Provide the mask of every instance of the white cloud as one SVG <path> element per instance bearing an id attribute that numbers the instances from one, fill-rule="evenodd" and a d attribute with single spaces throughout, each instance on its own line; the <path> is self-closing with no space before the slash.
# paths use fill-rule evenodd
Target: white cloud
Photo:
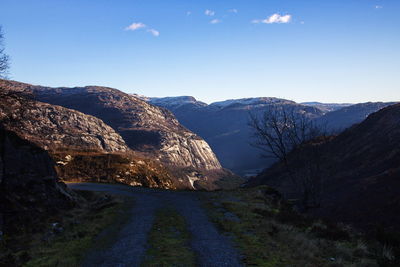
<path id="1" fill-rule="evenodd" d="M 158 37 L 160 34 L 160 32 L 154 29 L 148 29 L 147 32 L 151 33 L 153 36 Z"/>
<path id="2" fill-rule="evenodd" d="M 189 16 L 193 13 L 191 11 L 187 11 L 186 14 L 188 16 Z"/>
<path id="3" fill-rule="evenodd" d="M 140 29 L 148 27 L 144 24 L 140 22 L 136 23 L 133 23 L 124 29 L 127 30 L 134 31 Z"/>
<path id="4" fill-rule="evenodd" d="M 154 29 L 150 28 L 145 24 L 140 22 L 135 22 L 137 23 L 132 23 L 132 24 L 125 28 L 125 30 L 132 31 L 134 31 L 142 29 L 147 29 L 147 32 L 151 34 L 156 37 L 158 37 L 160 34 L 160 32 Z"/>
<path id="5" fill-rule="evenodd" d="M 238 13 L 238 10 L 236 9 L 229 9 L 228 12 L 233 13 Z"/>
<path id="6" fill-rule="evenodd" d="M 209 10 L 208 9 L 205 11 L 205 15 L 210 16 L 214 16 L 215 15 L 215 11 Z"/>
<path id="7" fill-rule="evenodd" d="M 265 19 L 257 19 L 252 21 L 252 23 L 258 24 L 261 23 L 269 24 L 278 23 L 288 23 L 291 21 L 292 17 L 292 15 L 288 14 L 283 16 L 277 13 L 274 14 Z"/>
<path id="8" fill-rule="evenodd" d="M 212 24 L 217 24 L 221 22 L 223 22 L 219 19 L 214 19 L 209 22 Z"/>
<path id="9" fill-rule="evenodd" d="M 376 5 L 375 8 L 376 9 L 382 9 L 384 7 L 380 5 Z"/>

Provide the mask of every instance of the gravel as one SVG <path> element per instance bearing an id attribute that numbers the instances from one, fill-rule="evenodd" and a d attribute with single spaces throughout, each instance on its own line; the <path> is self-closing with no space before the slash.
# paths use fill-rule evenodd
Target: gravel
<path id="1" fill-rule="evenodd" d="M 197 192 L 184 192 L 168 191 L 118 185 L 80 183 L 67 185 L 73 189 L 108 192 L 106 193 L 127 196 L 132 196 L 135 200 L 135 204 L 132 211 L 126 211 L 132 213 L 132 217 L 126 225 L 121 229 L 118 239 L 110 248 L 105 251 L 93 251 L 85 258 L 83 266 L 139 266 L 145 255 L 147 247 L 147 236 L 152 226 L 156 210 L 167 206 L 171 206 L 177 210 L 185 219 L 192 238 L 191 245 L 197 256 L 198 266 L 216 267 L 223 266 L 228 266 L 232 267 L 243 266 L 239 260 L 239 254 L 233 247 L 228 237 L 221 235 L 210 221 L 201 207 Z"/>

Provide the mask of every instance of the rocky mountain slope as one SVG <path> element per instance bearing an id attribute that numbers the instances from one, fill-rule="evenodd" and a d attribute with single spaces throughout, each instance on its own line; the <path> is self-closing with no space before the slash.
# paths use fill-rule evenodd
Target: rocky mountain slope
<path id="1" fill-rule="evenodd" d="M 22 138 L 29 140 L 33 142 L 47 150 L 61 150 L 65 149 L 83 151 L 88 151 L 92 150 L 96 151 L 113 152 L 126 152 L 128 148 L 121 136 L 115 132 L 112 128 L 93 116 L 89 116 L 80 112 L 62 107 L 36 101 L 30 99 L 22 95 L 9 92 L 0 91 L 0 120 L 4 126 L 8 129 L 19 133 Z"/>
<path id="2" fill-rule="evenodd" d="M 370 115 L 365 121 L 352 127 L 325 143 L 320 144 L 320 154 L 321 162 L 319 168 L 323 177 L 322 207 L 313 211 L 316 215 L 325 216 L 336 220 L 353 223 L 365 227 L 376 225 L 398 228 L 400 224 L 399 212 L 400 206 L 400 104 L 390 106 Z M 282 165 L 276 164 L 261 175 L 253 179 L 250 184 L 254 185 L 265 184 L 274 186 L 288 196 L 295 191 Z M 295 160 L 290 164 L 293 173 L 304 173 L 308 165 Z M 303 158 L 306 147 L 296 152 L 293 152 L 291 158 L 296 159 Z M 300 157 L 295 157 L 296 153 Z"/>
<path id="3" fill-rule="evenodd" d="M 165 165 L 173 172 L 177 174 L 175 185 L 192 188 L 201 181 L 202 187 L 212 188 L 215 181 L 222 177 L 232 176 L 233 174 L 223 169 L 208 144 L 202 139 L 182 126 L 168 110 L 154 106 L 134 96 L 126 94 L 116 89 L 92 86 L 77 88 L 53 88 L 31 85 L 12 81 L 0 80 L 0 86 L 14 92 L 18 92 L 24 96 L 29 95 L 42 102 L 60 106 L 88 114 L 100 119 L 115 130 L 132 150 L 139 152 L 144 157 L 155 159 Z"/>
<path id="4" fill-rule="evenodd" d="M 132 152 L 125 143 L 120 135 L 98 118 L 70 109 L 33 100 L 30 95 L 21 92 L 9 91 L 5 90 L 0 91 L 0 121 L 5 128 L 16 133 L 22 138 L 30 141 L 48 151 L 57 164 L 56 169 L 60 178 L 67 181 L 121 182 L 129 185 L 167 188 L 176 188 L 172 181 L 170 172 L 159 163 L 154 162 Z"/>
<path id="5" fill-rule="evenodd" d="M 164 98 L 148 99 L 149 102 L 166 108 L 172 111 L 182 124 L 205 139 L 210 145 L 220 160 L 223 166 L 243 175 L 252 174 L 263 169 L 273 162 L 269 159 L 260 157 L 261 152 L 250 144 L 252 140 L 252 130 L 248 125 L 250 112 L 255 114 L 260 115 L 272 105 L 293 109 L 306 115 L 313 118 L 323 115 L 323 112 L 316 108 L 301 105 L 289 100 L 274 98 L 255 98 L 228 100 L 214 103 L 207 105 L 198 101 L 191 97 L 179 97 L 177 98 Z"/>
<path id="6" fill-rule="evenodd" d="M 66 188 L 65 184 L 59 182 L 57 175 L 54 169 L 54 162 L 47 152 L 30 142 L 23 140 L 14 133 L 6 130 L 0 124 L 0 241 L 3 237 L 3 234 L 8 235 L 22 230 L 27 227 L 31 229 L 33 224 L 42 218 L 55 214 L 61 210 L 70 208 L 76 204 L 76 196 Z"/>

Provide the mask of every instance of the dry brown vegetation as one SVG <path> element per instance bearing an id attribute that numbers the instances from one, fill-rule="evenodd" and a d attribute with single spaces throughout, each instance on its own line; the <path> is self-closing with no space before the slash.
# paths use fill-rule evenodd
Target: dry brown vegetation
<path id="1" fill-rule="evenodd" d="M 138 157 L 133 153 L 126 153 L 122 154 L 114 153 L 107 153 L 91 151 L 81 152 L 83 151 L 58 151 L 51 153 L 54 159 L 57 163 L 56 169 L 59 177 L 65 181 L 86 182 L 117 183 L 127 184 L 133 186 L 142 186 L 156 188 L 163 188 L 172 189 L 174 188 L 169 171 L 160 164 L 148 159 Z"/>
<path id="2" fill-rule="evenodd" d="M 202 198 L 211 218 L 217 225 L 221 231 L 231 237 L 243 255 L 243 262 L 249 266 L 358 266 L 362 267 L 369 266 L 393 266 L 395 254 L 392 247 L 376 243 L 349 226 L 342 224 L 329 223 L 309 218 L 294 212 L 290 204 L 283 201 L 278 192 L 266 186 L 256 187 L 256 188 L 204 193 Z"/>

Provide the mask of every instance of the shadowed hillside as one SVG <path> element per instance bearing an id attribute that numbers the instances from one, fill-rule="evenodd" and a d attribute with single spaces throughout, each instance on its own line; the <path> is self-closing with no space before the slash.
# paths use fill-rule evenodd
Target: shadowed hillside
<path id="1" fill-rule="evenodd" d="M 400 105 L 396 104 L 372 114 L 363 122 L 350 128 L 341 134 L 323 143 L 311 143 L 298 150 L 291 153 L 289 160 L 292 173 L 302 174 L 306 173 L 309 163 L 304 155 L 313 147 L 317 147 L 320 152 L 320 175 L 323 180 L 321 207 L 311 212 L 317 215 L 328 217 L 335 220 L 353 223 L 366 228 L 378 225 L 396 228 L 400 225 L 400 217 L 397 211 L 400 210 L 400 120 Z M 285 170 L 284 166 L 279 163 L 273 166 L 257 177 L 251 180 L 249 185 L 267 184 L 275 187 L 291 199 L 299 197 Z"/>

